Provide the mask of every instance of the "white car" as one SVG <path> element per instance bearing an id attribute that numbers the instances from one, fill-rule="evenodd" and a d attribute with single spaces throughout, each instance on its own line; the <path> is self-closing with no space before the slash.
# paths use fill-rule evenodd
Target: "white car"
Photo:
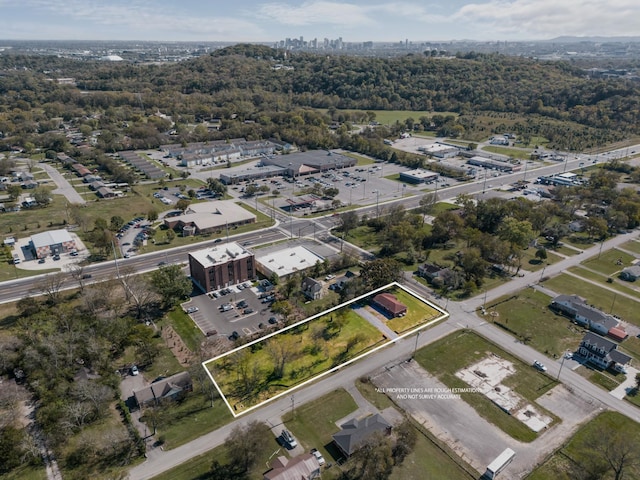
<path id="1" fill-rule="evenodd" d="M 136 376 L 139 374 L 138 366 L 134 365 L 131 367 L 131 375 Z"/>
<path id="2" fill-rule="evenodd" d="M 314 448 L 314 449 L 311 450 L 311 452 L 316 458 L 317 459 L 320 466 L 324 465 L 326 462 L 323 456 L 318 450 Z"/>
<path id="3" fill-rule="evenodd" d="M 193 306 L 191 307 L 190 307 L 185 311 L 189 314 L 194 313 L 199 311 L 198 307 Z"/>
<path id="4" fill-rule="evenodd" d="M 546 372 L 547 371 L 547 367 L 539 361 L 535 360 L 533 363 L 534 368 L 542 372 Z"/>

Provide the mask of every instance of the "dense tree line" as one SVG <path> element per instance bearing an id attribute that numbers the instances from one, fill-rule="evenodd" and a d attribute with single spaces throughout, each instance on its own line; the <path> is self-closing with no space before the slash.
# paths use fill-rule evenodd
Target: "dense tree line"
<path id="1" fill-rule="evenodd" d="M 570 64 L 496 55 L 467 55 L 449 59 L 411 55 L 389 59 L 315 55 L 306 53 L 291 54 L 286 61 L 294 70 L 273 70 L 274 63 L 283 61 L 282 52 L 263 47 L 240 45 L 175 65 L 144 65 L 73 61 L 49 57 L 1 56 L 0 65 L 3 75 L 0 85 L 0 131 L 4 136 L 4 147 L 14 144 L 62 151 L 68 147 L 59 121 L 74 121 L 86 134 L 99 129 L 98 146 L 105 151 L 133 148 L 150 148 L 169 141 L 190 141 L 244 136 L 250 139 L 278 137 L 308 148 L 330 148 L 338 144 L 326 127 L 332 121 L 373 121 L 370 112 L 352 117 L 338 109 L 386 110 L 399 109 L 456 112 L 460 117 L 414 119 L 394 128 L 436 128 L 440 134 L 450 136 L 485 137 L 493 132 L 484 131 L 477 117 L 491 111 L 496 117 L 495 131 L 513 130 L 524 136 L 547 136 L 556 146 L 577 149 L 597 145 L 637 133 L 640 105 L 638 85 L 620 79 L 598 80 L 587 78 L 582 70 Z M 221 132 L 208 133 L 206 129 L 191 129 L 189 124 L 217 117 L 223 122 Z M 175 137 L 167 138 L 170 122 L 153 114 L 160 111 L 174 118 Z M 51 77 L 75 77 L 79 88 L 57 84 Z M 509 115 L 527 115 L 530 121 L 507 122 Z M 327 114 L 309 108 L 327 108 Z M 558 132 L 558 121 L 565 123 Z"/>

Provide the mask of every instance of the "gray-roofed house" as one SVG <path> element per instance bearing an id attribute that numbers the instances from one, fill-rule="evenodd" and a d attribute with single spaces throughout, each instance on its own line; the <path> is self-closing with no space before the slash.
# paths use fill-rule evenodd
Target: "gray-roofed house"
<path id="1" fill-rule="evenodd" d="M 272 469 L 264 474 L 264 480 L 313 480 L 321 477 L 321 469 L 317 458 L 312 453 L 305 453 L 289 459 L 284 456 L 278 456 L 272 463 Z"/>
<path id="2" fill-rule="evenodd" d="M 192 391 L 192 381 L 188 372 L 182 372 L 155 382 L 139 390 L 133 391 L 133 395 L 139 407 L 143 406 L 150 403 L 158 403 L 163 400 L 176 400 L 186 393 Z"/>
<path id="3" fill-rule="evenodd" d="M 585 299 L 575 295 L 559 295 L 553 299 L 550 307 L 567 315 L 580 325 L 590 329 L 602 335 L 607 335 L 610 329 L 617 327 L 618 322 L 614 317 L 603 312 L 587 304 Z"/>
<path id="4" fill-rule="evenodd" d="M 332 436 L 334 443 L 347 458 L 357 451 L 370 436 L 377 432 L 389 434 L 392 428 L 390 423 L 379 414 L 377 414 L 358 419 L 354 418 L 341 425 L 341 431 Z"/>
<path id="5" fill-rule="evenodd" d="M 617 344 L 610 340 L 604 338 L 592 332 L 587 332 L 581 342 L 578 353 L 587 359 L 587 361 L 592 363 L 603 369 L 610 368 L 619 370 L 630 362 L 631 357 L 617 350 Z"/>
<path id="6" fill-rule="evenodd" d="M 621 279 L 633 282 L 640 278 L 640 265 L 634 265 L 629 267 L 624 268 L 620 274 Z"/>
<path id="7" fill-rule="evenodd" d="M 322 282 L 316 280 L 310 277 L 305 277 L 302 282 L 301 289 L 302 293 L 308 298 L 312 300 L 316 300 L 322 298 L 323 286 Z"/>

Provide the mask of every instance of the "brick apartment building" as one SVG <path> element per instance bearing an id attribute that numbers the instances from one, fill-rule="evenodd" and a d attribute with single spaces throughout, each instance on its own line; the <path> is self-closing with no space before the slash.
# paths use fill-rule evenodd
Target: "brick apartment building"
<path id="1" fill-rule="evenodd" d="M 254 255 L 243 247 L 234 242 L 230 242 L 190 253 L 188 257 L 191 278 L 198 287 L 205 293 L 239 283 L 255 279 L 256 273 Z"/>

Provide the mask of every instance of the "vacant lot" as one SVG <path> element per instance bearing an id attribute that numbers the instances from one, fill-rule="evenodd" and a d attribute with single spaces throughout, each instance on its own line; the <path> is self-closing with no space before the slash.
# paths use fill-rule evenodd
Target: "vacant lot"
<path id="1" fill-rule="evenodd" d="M 467 388 L 467 384 L 455 376 L 455 372 L 479 361 L 492 354 L 496 355 L 511 362 L 516 366 L 517 372 L 505 379 L 504 384 L 510 387 L 524 398 L 535 404 L 535 400 L 558 384 L 546 375 L 541 373 L 471 331 L 462 331 L 450 335 L 418 351 L 415 357 L 420 365 L 449 387 Z M 483 395 L 471 393 L 462 395 L 462 399 L 468 403 L 484 418 L 517 440 L 528 442 L 532 441 L 538 436 L 523 423 L 503 411 Z M 538 406 L 539 411 L 551 416 L 551 414 Z"/>
<path id="2" fill-rule="evenodd" d="M 581 428 L 571 440 L 548 460 L 529 475 L 527 480 L 571 480 L 579 478 L 600 478 L 604 479 L 623 478 L 622 475 L 615 478 L 611 467 L 606 458 L 608 453 L 614 465 L 619 465 L 620 458 L 636 458 L 635 464 L 630 464 L 623 470 L 624 480 L 640 480 L 640 466 L 637 461 L 640 455 L 638 451 L 638 443 L 630 439 L 640 438 L 640 425 L 615 412 L 605 412 L 600 415 Z M 629 457 L 628 453 L 636 451 L 635 455 Z M 623 457 L 623 452 L 628 454 Z"/>
<path id="3" fill-rule="evenodd" d="M 239 412 L 269 399 L 276 395 L 362 354 L 375 346 L 382 345 L 387 341 L 379 330 L 349 308 L 345 307 L 314 319 L 211 362 L 207 366 L 232 407 Z"/>
<path id="4" fill-rule="evenodd" d="M 584 334 L 584 330 L 573 324 L 565 317 L 555 313 L 548 307 L 552 298 L 540 292 L 528 288 L 506 298 L 498 299 L 494 304 L 487 307 L 490 312 L 497 312 L 486 316 L 486 320 L 492 322 L 546 355 L 558 357 L 567 350 L 574 351 L 579 344 Z"/>

